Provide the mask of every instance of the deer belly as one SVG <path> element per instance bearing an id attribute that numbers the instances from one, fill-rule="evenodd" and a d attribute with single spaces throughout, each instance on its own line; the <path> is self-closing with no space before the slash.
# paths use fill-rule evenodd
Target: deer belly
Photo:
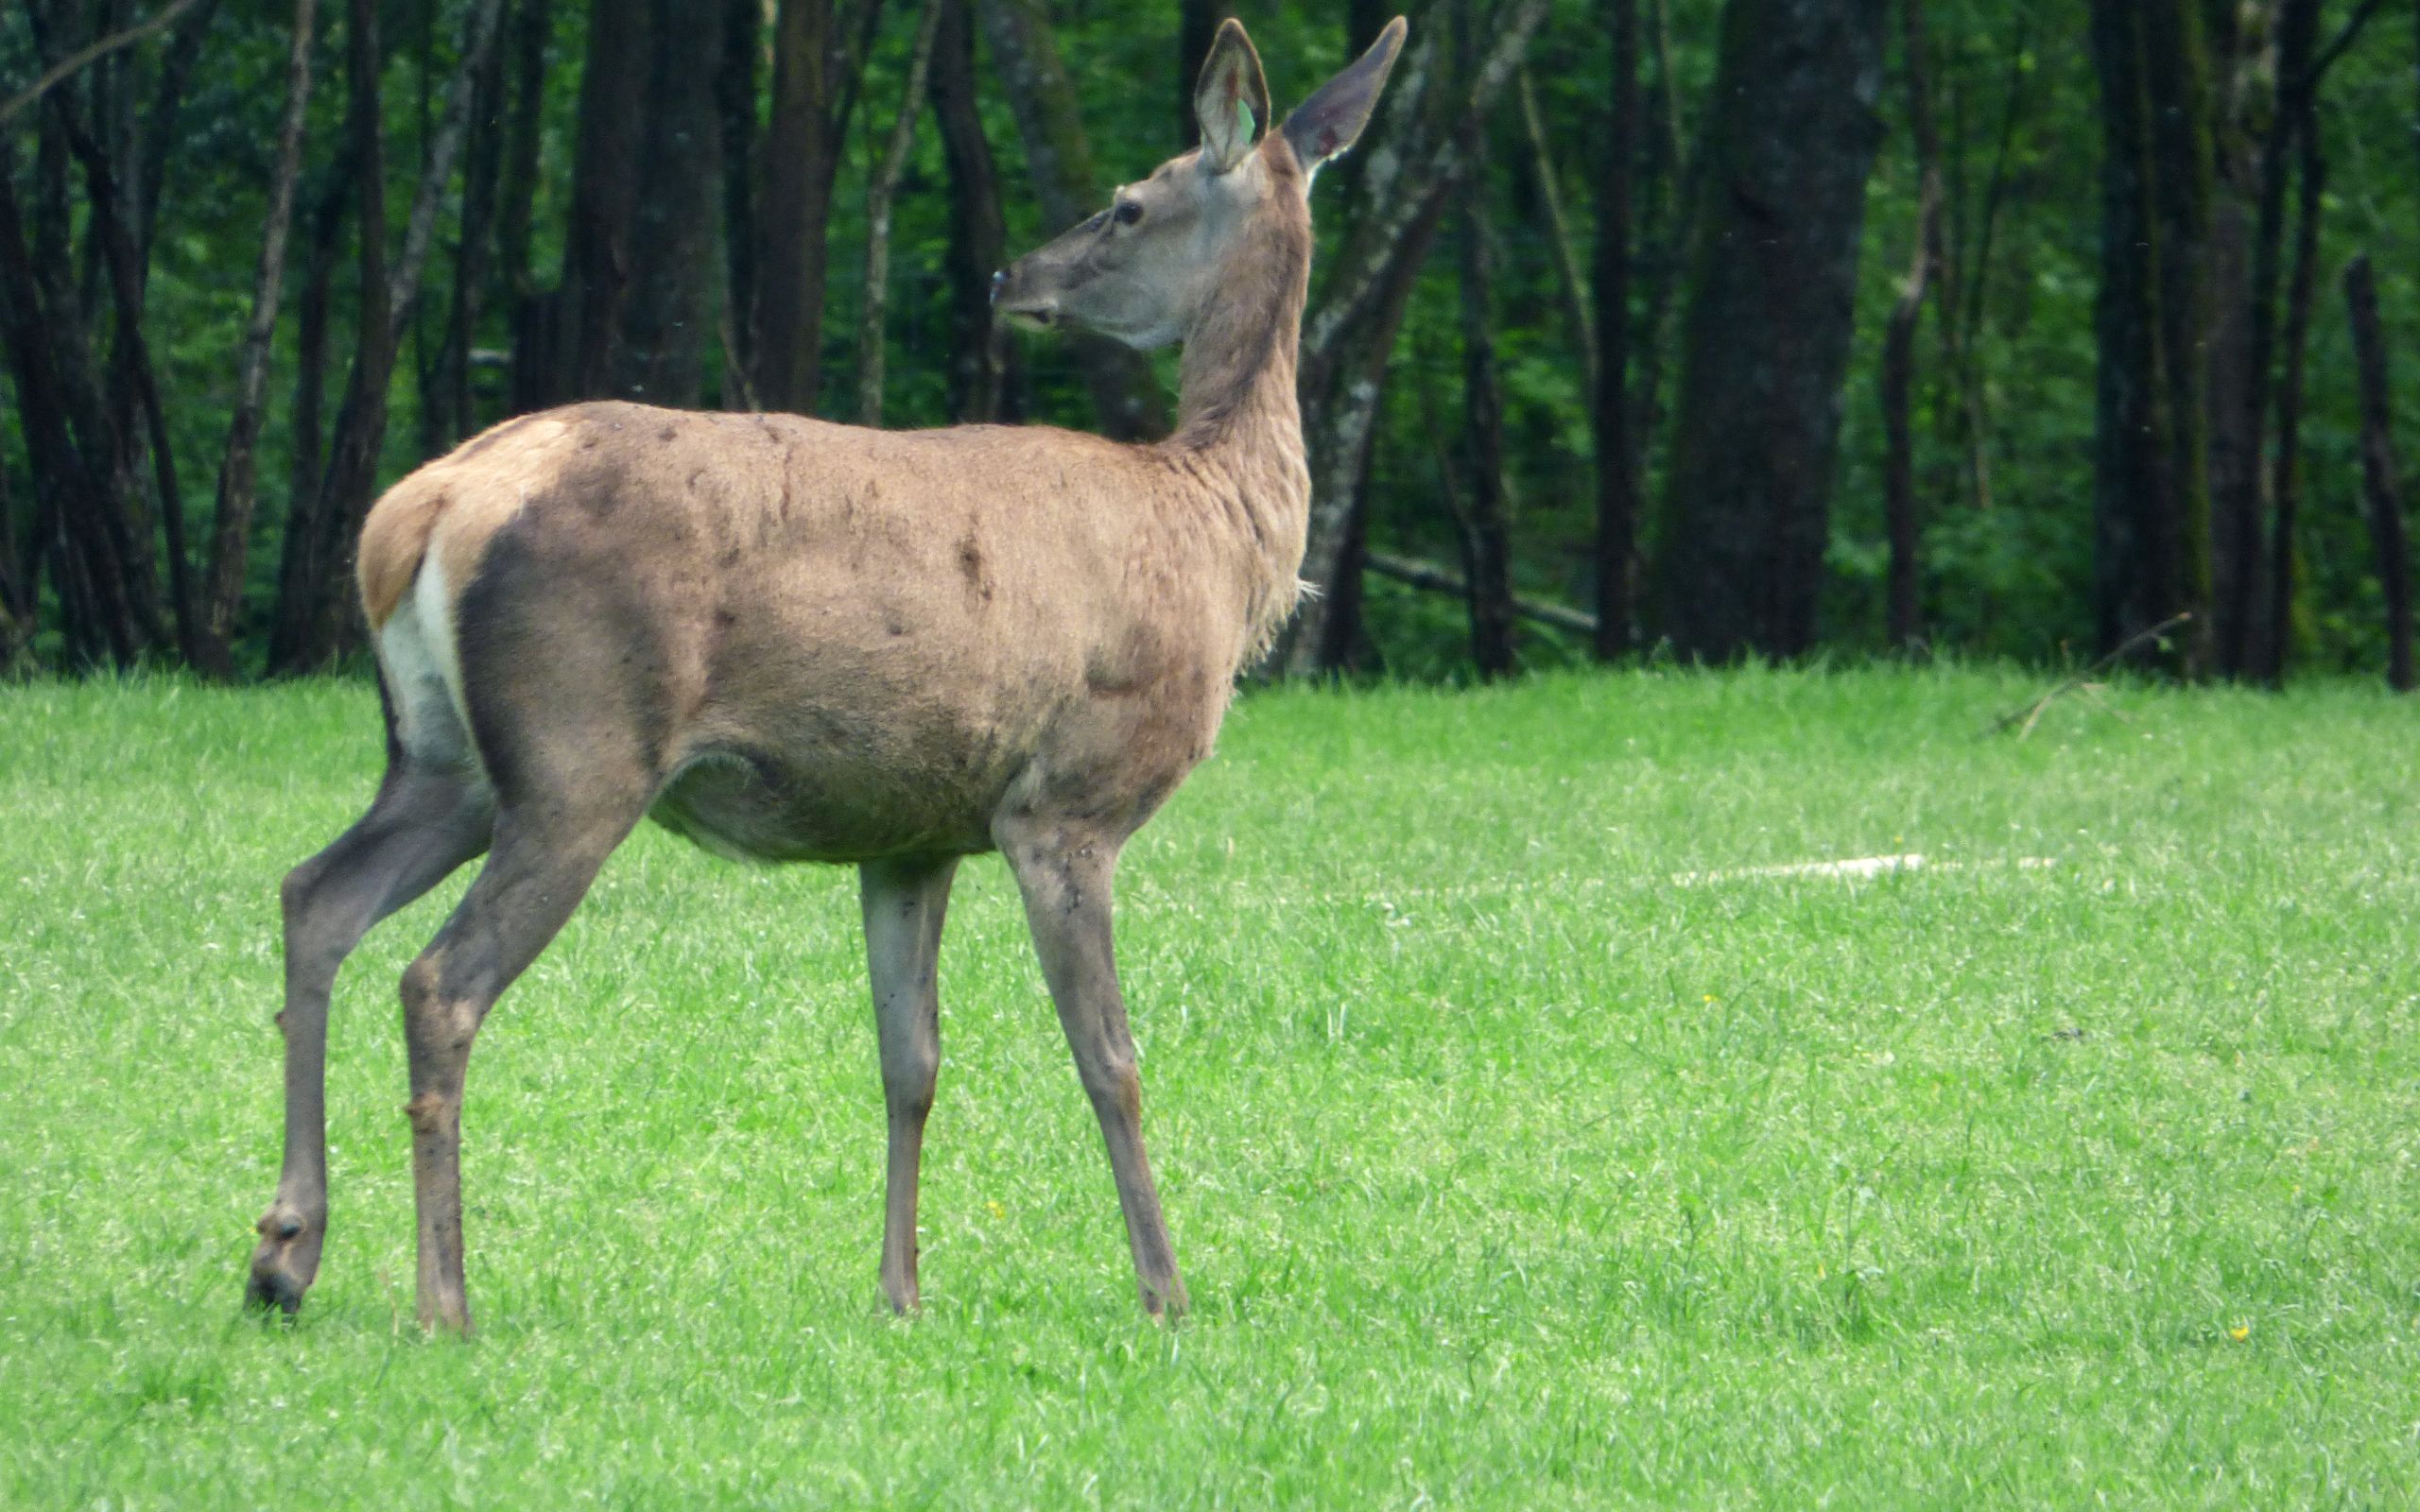
<path id="1" fill-rule="evenodd" d="M 713 751 L 689 762 L 662 791 L 648 814 L 657 823 L 717 855 L 751 862 L 858 862 L 894 854 L 969 852 L 989 850 L 988 806 L 971 795 L 950 793 L 865 771 L 783 766 L 737 753 Z"/>

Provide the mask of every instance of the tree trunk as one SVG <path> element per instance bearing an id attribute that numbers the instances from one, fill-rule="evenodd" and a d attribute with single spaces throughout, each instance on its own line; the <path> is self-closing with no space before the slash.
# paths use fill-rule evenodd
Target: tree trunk
<path id="1" fill-rule="evenodd" d="M 1298 385 L 1313 485 L 1302 577 L 1319 592 L 1305 597 L 1268 663 L 1296 676 L 1338 669 L 1355 645 L 1358 623 L 1337 609 L 1357 606 L 1357 554 L 1367 527 L 1358 518 L 1384 374 L 1404 311 L 1437 224 L 1469 169 L 1460 125 L 1464 116 L 1484 117 L 1509 85 L 1547 9 L 1545 0 L 1514 0 L 1490 23 L 1483 55 L 1474 74 L 1442 94 L 1436 40 L 1424 36 L 1399 60 L 1371 131 L 1360 146 L 1362 206 L 1305 323 Z"/>
<path id="2" fill-rule="evenodd" d="M 949 290 L 951 357 L 948 376 L 951 414 L 961 422 L 1021 418 L 1014 377 L 1017 350 L 995 326 L 991 306 L 991 278 L 1006 262 L 1004 215 L 995 163 L 978 110 L 972 0 L 944 0 L 930 74 L 930 87 L 949 179 L 951 215 L 945 262 Z"/>
<path id="3" fill-rule="evenodd" d="M 858 422 L 874 427 L 881 425 L 885 377 L 885 318 L 892 200 L 912 143 L 915 124 L 922 112 L 927 73 L 943 0 L 925 0 L 912 43 L 908 75 L 884 156 L 869 182 L 866 200 L 867 238 L 858 342 Z"/>
<path id="4" fill-rule="evenodd" d="M 579 100 L 570 201 L 561 284 L 549 313 L 556 326 L 540 336 L 553 351 L 547 381 L 527 397 L 544 405 L 608 394 L 631 277 L 631 233 L 639 193 L 654 0 L 592 0 Z"/>
<path id="5" fill-rule="evenodd" d="M 1865 181 L 1880 135 L 1876 114 L 1884 12 L 1883 0 L 1730 0 L 1724 11 L 1714 96 L 1699 169 L 1699 230 L 1682 333 L 1681 380 L 1654 576 L 1658 626 L 1683 658 L 1723 662 L 1749 652 L 1795 657 L 1811 646 L 1828 528 L 1828 507 L 1850 336 Z"/>
<path id="6" fill-rule="evenodd" d="M 2206 467 L 2206 363 L 2202 342 L 2208 328 L 2207 246 L 2210 229 L 2210 110 L 2198 0 L 2147 0 L 2141 7 L 2096 7 L 2092 37 L 2105 128 L 2101 285 L 2095 311 L 2100 354 L 2095 574 L 2097 631 L 2103 652 L 2182 612 L 2192 615 L 2171 664 L 2187 677 L 2200 676 L 2209 662 L 2209 502 Z"/>
<path id="7" fill-rule="evenodd" d="M 232 643 L 244 583 L 256 492 L 255 446 L 262 424 L 269 352 L 281 298 L 286 240 L 300 167 L 309 95 L 316 0 L 296 0 L 290 37 L 286 97 L 255 280 L 251 313 L 238 362 L 235 404 L 217 483 L 211 551 L 203 587 L 196 664 L 206 675 L 224 679 L 234 676 Z"/>
<path id="8" fill-rule="evenodd" d="M 346 566 L 360 522 L 370 506 L 388 417 L 387 392 L 398 352 L 395 334 L 411 316 L 438 207 L 461 146 L 474 79 L 493 39 L 501 0 L 479 0 L 466 18 L 463 42 L 408 215 L 401 250 L 389 273 L 384 243 L 383 140 L 375 0 L 353 0 L 347 72 L 354 94 L 350 153 L 359 186 L 357 343 L 325 475 L 318 495 L 305 577 L 290 600 L 282 595 L 272 639 L 271 671 L 289 674 L 319 665 L 343 647 L 352 620 Z"/>
<path id="9" fill-rule="evenodd" d="M 753 409 L 751 347 L 756 243 L 754 176 L 756 169 L 758 59 L 764 43 L 762 0 L 723 0 L 722 60 L 716 83 L 721 129 L 722 222 L 725 266 L 721 334 L 724 346 L 723 409 Z"/>
<path id="10" fill-rule="evenodd" d="M 2344 269 L 2343 282 L 2359 374 L 2361 426 L 2361 453 L 2367 511 L 2385 606 L 2390 654 L 2389 685 L 2397 692 L 2411 692 L 2414 686 L 2413 630 L 2410 565 L 2397 464 L 2391 438 L 2391 390 L 2373 272 L 2367 255 L 2356 256 Z"/>
<path id="11" fill-rule="evenodd" d="M 292 437 L 287 511 L 283 529 L 276 595 L 272 606 L 270 641 L 272 653 L 279 646 L 277 627 L 295 603 L 309 571 L 309 554 L 318 533 L 325 453 L 324 397 L 329 354 L 331 301 L 346 212 L 352 200 L 350 146 L 333 163 L 311 217 L 311 239 L 297 313 L 297 372 L 290 427 Z"/>
<path id="12" fill-rule="evenodd" d="M 2301 480 L 2300 433 L 2304 403 L 2306 359 L 2317 275 L 2318 228 L 2322 213 L 2325 172 L 2315 112 L 2306 116 L 2298 136 L 2297 218 L 2293 264 L 2288 289 L 2281 369 L 2276 396 L 2277 436 L 2271 491 L 2273 499 L 2266 679 L 2273 686 L 2281 686 L 2293 645 L 2292 610 Z"/>
<path id="13" fill-rule="evenodd" d="M 464 180 L 452 281 L 437 363 L 423 372 L 419 451 L 423 457 L 438 456 L 478 427 L 471 391 L 471 352 L 489 290 L 489 271 L 494 249 L 493 227 L 498 214 L 506 134 L 507 48 L 491 45 L 475 76 L 464 161 Z"/>
<path id="14" fill-rule="evenodd" d="M 1036 196 L 1053 233 L 1075 224 L 1103 206 L 1104 198 L 1097 180 L 1074 87 L 1057 49 L 1044 0 L 977 0 L 994 64 L 1018 129 Z M 1168 427 L 1167 404 L 1147 359 L 1118 343 L 1095 335 L 1071 335 L 1066 343 L 1092 397 L 1100 429 L 1115 439 L 1138 440 L 1164 435 Z"/>
<path id="15" fill-rule="evenodd" d="M 1919 175 L 1917 218 L 1910 266 L 1887 325 L 1879 376 L 1886 435 L 1885 500 L 1890 550 L 1885 638 L 1893 650 L 1914 647 L 1923 638 L 1919 585 L 1919 525 L 1912 456 L 1913 348 L 1916 325 L 1942 262 L 1943 181 L 1939 135 L 1934 122 L 1922 0 L 1901 0 L 1903 62 L 1909 96 L 1910 124 Z M 1954 313 L 1954 300 L 1942 301 Z M 1954 328 L 1954 317 L 1941 322 Z"/>
<path id="16" fill-rule="evenodd" d="M 1629 385 L 1632 357 L 1631 275 L 1634 165 L 1637 158 L 1639 126 L 1637 0 L 1603 0 L 1602 9 L 1612 49 L 1608 132 L 1597 154 L 1598 225 L 1594 272 L 1596 365 L 1591 404 L 1596 457 L 1596 628 L 1592 649 L 1600 662 L 1620 658 L 1632 649 L 1634 617 L 1633 573 L 1644 472 L 1632 430 Z"/>
<path id="17" fill-rule="evenodd" d="M 1464 371 L 1466 487 L 1461 519 L 1474 661 L 1483 681 L 1510 675 L 1515 667 L 1515 627 L 1511 574 L 1510 524 L 1504 469 L 1504 407 L 1491 313 L 1491 272 L 1483 215 L 1484 177 L 1475 172 L 1466 179 L 1459 196 L 1459 288 Z M 1476 161 L 1483 151 L 1479 124 L 1474 121 L 1466 129 L 1465 151 Z"/>
<path id="18" fill-rule="evenodd" d="M 704 353 L 711 324 L 722 123 L 715 88 L 722 55 L 723 7 L 686 0 L 653 0 L 653 41 L 648 52 L 646 129 L 638 149 L 639 188 L 629 233 L 630 276 L 621 326 L 609 367 L 615 395 L 681 407 L 696 405 L 702 392 Z"/>
<path id="19" fill-rule="evenodd" d="M 2231 676 L 2270 664 L 2280 627 L 2260 625 L 2265 430 L 2273 396 L 2286 195 L 2295 137 L 2308 112 L 2308 71 L 2320 16 L 2319 0 L 2282 0 L 2278 9 L 2274 99 L 2259 157 L 2257 199 L 2248 274 L 2246 322 L 2240 377 L 2221 391 L 2231 391 L 2236 406 L 2214 449 L 2227 490 L 2220 497 L 2224 520 L 2221 578 L 2228 589 L 2218 612 L 2218 665 Z"/>
<path id="20" fill-rule="evenodd" d="M 533 222 L 543 138 L 545 78 L 552 26 L 552 0 L 521 0 L 514 29 L 513 85 L 496 230 L 497 276 L 509 322 L 510 352 L 507 406 L 510 413 L 539 405 L 553 387 L 560 365 L 553 343 L 557 300 L 538 287 L 532 255 Z"/>
<path id="21" fill-rule="evenodd" d="M 782 0 L 775 29 L 772 114 L 764 142 L 754 313 L 752 338 L 754 398 L 765 408 L 804 413 L 813 410 L 820 379 L 830 190 L 840 144 L 830 137 L 834 94 L 829 70 L 833 20 L 831 0 Z"/>

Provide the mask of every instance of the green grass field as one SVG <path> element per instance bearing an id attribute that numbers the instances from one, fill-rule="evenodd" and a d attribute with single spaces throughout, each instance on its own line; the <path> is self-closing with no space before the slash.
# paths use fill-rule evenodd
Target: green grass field
<path id="1" fill-rule="evenodd" d="M 1127 852 L 1119 932 L 1146 1079 L 1147 1129 L 1196 1313 L 1172 1330 L 1142 1319 L 1101 1148 L 995 859 L 962 872 L 943 956 L 944 1071 L 927 1147 L 921 1319 L 891 1320 L 876 1291 L 884 1120 L 848 872 L 735 869 L 650 829 L 616 856 L 583 911 L 492 1018 L 471 1067 L 465 1152 L 474 1342 L 424 1341 L 416 1329 L 397 976 L 459 891 L 460 879 L 375 933 L 337 988 L 330 1085 L 334 1223 L 320 1282 L 296 1327 L 241 1316 L 242 1270 L 278 1164 L 276 881 L 366 802 L 381 759 L 373 696 L 355 684 L 221 694 L 171 684 L 0 689 L 0 1504 L 14 1507 L 796 1506 L 2399 1505 L 2420 1497 L 2420 752 L 2411 706 L 2349 684 L 2272 696 L 2130 689 L 2056 703 L 2029 740 L 1979 733 L 2042 684 L 2032 673 L 1942 671 L 1551 678 L 1499 691 L 1259 694 L 1238 704 L 1215 759 Z M 1902 851 L 1930 865 L 1879 881 L 1703 874 Z"/>

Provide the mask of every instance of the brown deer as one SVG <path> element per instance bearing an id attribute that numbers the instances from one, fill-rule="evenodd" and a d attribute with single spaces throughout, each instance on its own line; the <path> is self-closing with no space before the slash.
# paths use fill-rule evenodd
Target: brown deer
<path id="1" fill-rule="evenodd" d="M 961 856 L 1001 850 L 1018 883 L 1047 985 L 1104 1135 L 1146 1310 L 1182 1312 L 1186 1302 L 1140 1134 L 1140 1082 L 1112 954 L 1112 879 L 1120 849 L 1209 750 L 1238 671 L 1264 647 L 1295 604 L 1308 503 L 1294 369 L 1312 245 L 1307 195 L 1314 170 L 1360 134 L 1406 33 L 1401 19 L 1272 132 L 1261 62 L 1238 23 L 1220 28 L 1195 95 L 1203 145 L 1118 192 L 1112 206 L 995 277 L 997 309 L 1031 326 L 1079 325 L 1144 347 L 1183 341 L 1180 426 L 1167 441 L 1134 446 L 1049 428 L 977 426 L 892 434 L 787 416 L 682 413 L 610 402 L 571 406 L 501 424 L 397 484 L 370 513 L 359 546 L 359 583 L 381 669 L 389 769 L 366 816 L 285 880 L 286 1112 L 283 1174 L 250 1273 L 251 1302 L 296 1311 L 319 1268 L 327 1215 L 323 1101 L 327 1001 L 340 963 L 370 927 L 484 851 L 484 868 L 401 984 L 409 1067 L 421 1323 L 467 1332 L 458 1126 L 467 1057 L 488 1009 L 564 924 L 603 862 L 644 816 L 735 858 L 856 864 L 890 1128 L 881 1287 L 893 1309 L 916 1308 L 919 1152 L 938 1066 L 937 953 L 952 878 Z"/>

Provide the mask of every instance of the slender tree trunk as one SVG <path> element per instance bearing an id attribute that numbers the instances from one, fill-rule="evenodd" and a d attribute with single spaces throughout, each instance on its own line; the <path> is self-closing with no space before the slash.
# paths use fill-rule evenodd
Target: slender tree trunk
<path id="1" fill-rule="evenodd" d="M 878 427 L 882 421 L 885 358 L 885 318 L 892 201 L 912 144 L 915 124 L 923 110 L 926 76 L 944 0 L 924 0 L 913 40 L 907 79 L 882 160 L 869 182 L 866 203 L 868 232 L 858 340 L 858 417 L 861 424 Z"/>
<path id="2" fill-rule="evenodd" d="M 2282 626 L 2260 624 L 2265 429 L 2273 398 L 2286 200 L 2295 138 L 2308 114 L 2309 67 L 2320 16 L 2319 0 L 2282 0 L 2278 9 L 2275 97 L 2259 156 L 2257 203 L 2250 260 L 2247 318 L 2241 381 L 2232 388 L 2238 408 L 2231 421 L 2230 466 L 2222 469 L 2230 487 L 2221 499 L 2229 558 L 2223 577 L 2229 592 L 2219 615 L 2219 662 L 2230 675 L 2270 666 Z"/>
<path id="3" fill-rule="evenodd" d="M 1516 72 L 1516 88 L 1524 132 L 1525 157 L 1531 183 L 1545 216 L 1545 228 L 1573 350 L 1582 369 L 1583 400 L 1593 411 L 1599 381 L 1599 358 L 1588 284 L 1563 202 L 1562 188 L 1529 67 L 1525 66 Z M 1601 150 L 1615 150 L 1609 143 Z"/>
<path id="4" fill-rule="evenodd" d="M 513 34 L 513 91 L 497 223 L 497 272 L 508 315 L 510 351 L 507 409 L 515 413 L 543 404 L 558 381 L 562 362 L 557 349 L 562 303 L 555 294 L 540 289 L 531 253 L 543 134 L 545 79 L 552 26 L 552 0 L 521 0 Z"/>
<path id="5" fill-rule="evenodd" d="M 2374 275 L 2365 253 L 2349 262 L 2342 276 L 2359 376 L 2365 500 L 2386 612 L 2390 658 L 2388 684 L 2398 693 L 2414 688 L 2413 628 L 2410 562 L 2397 462 L 2391 438 L 2391 392 Z"/>
<path id="6" fill-rule="evenodd" d="M 1877 101 L 1885 9 L 1880 0 L 1730 0 L 1724 11 L 1714 97 L 1726 105 L 1709 115 L 1699 175 L 1699 232 L 1682 333 L 1681 381 L 1654 575 L 1658 626 L 1683 657 L 1723 662 L 1748 652 L 1795 657 L 1812 645 L 1849 342 L 1866 178 L 1878 142 Z"/>
<path id="7" fill-rule="evenodd" d="M 0 137 L 0 320 L 4 322 L 22 437 L 26 445 L 43 529 L 36 541 L 55 551 L 62 620 L 73 644 L 90 660 L 103 651 L 120 666 L 135 665 L 147 644 L 147 627 L 139 623 L 128 594 L 111 578 L 121 571 L 100 520 L 111 504 L 73 435 L 53 327 L 46 318 L 14 183 L 13 154 Z"/>
<path id="8" fill-rule="evenodd" d="M 280 627 L 299 605 L 310 570 L 310 554 L 319 532 L 325 454 L 324 404 L 333 284 L 341 250 L 341 232 L 353 197 L 351 146 L 344 147 L 335 163 L 312 213 L 310 243 L 297 312 L 297 371 L 290 426 L 292 438 L 286 515 L 281 534 L 279 569 L 270 622 L 271 656 L 281 647 Z"/>
<path id="9" fill-rule="evenodd" d="M 722 58 L 720 28 L 725 8 L 685 0 L 653 0 L 654 41 L 649 50 L 646 131 L 639 147 L 640 186 L 630 232 L 630 283 L 613 363 L 614 393 L 649 403 L 691 407 L 702 394 L 704 352 L 711 325 L 722 121 L 714 88 Z"/>
<path id="10" fill-rule="evenodd" d="M 1604 0 L 1601 7 L 1611 42 L 1611 97 L 1607 138 L 1597 151 L 1598 230 L 1594 268 L 1597 360 L 1591 404 L 1596 457 L 1596 629 L 1593 649 L 1599 660 L 1611 661 L 1630 652 L 1635 617 L 1633 574 L 1644 473 L 1631 424 L 1633 185 L 1639 132 L 1637 0 Z"/>
<path id="11" fill-rule="evenodd" d="M 758 58 L 764 44 L 762 0 L 723 0 L 723 54 L 716 84 L 721 127 L 722 217 L 725 266 L 721 333 L 725 349 L 722 404 L 725 409 L 752 409 L 751 341 L 757 232 L 755 216 L 754 177 L 756 173 Z"/>
<path id="12" fill-rule="evenodd" d="M 1510 83 L 1547 9 L 1544 0 L 1516 0 L 1495 15 L 1476 71 L 1441 94 L 1439 50 L 1431 38 L 1417 39 L 1396 67 L 1370 136 L 1359 147 L 1363 205 L 1305 322 L 1298 380 L 1313 483 L 1303 577 L 1314 587 L 1272 653 L 1269 666 L 1298 676 L 1336 669 L 1351 654 L 1358 623 L 1337 609 L 1357 606 L 1358 545 L 1367 527 L 1358 521 L 1383 378 L 1404 310 L 1437 224 L 1468 170 L 1460 122 L 1490 112 Z"/>
<path id="13" fill-rule="evenodd" d="M 251 314 L 238 363 L 235 404 L 218 479 L 211 552 L 204 580 L 196 663 L 206 675 L 226 679 L 235 673 L 231 644 L 242 593 L 255 501 L 256 467 L 254 450 L 262 424 L 269 352 L 280 303 L 287 236 L 300 165 L 310 89 L 316 0 L 296 0 L 290 37 L 286 97 L 255 280 Z"/>
<path id="14" fill-rule="evenodd" d="M 2280 687 L 2292 651 L 2296 541 L 2301 487 L 2300 432 L 2304 407 L 2306 358 L 2317 277 L 2318 232 L 2323 207 L 2325 171 L 2315 112 L 2307 116 L 2296 137 L 2298 151 L 2297 218 L 2293 262 L 2287 296 L 2281 370 L 2276 393 L 2277 435 L 2271 492 L 2273 500 L 2266 680 Z"/>
<path id="15" fill-rule="evenodd" d="M 631 230 L 641 184 L 639 165 L 649 70 L 652 0 L 592 0 L 579 103 L 570 203 L 560 290 L 550 315 L 556 325 L 543 336 L 554 353 L 552 379 L 533 398 L 547 404 L 608 394 L 631 275 Z"/>
<path id="16" fill-rule="evenodd" d="M 1484 178 L 1475 173 L 1465 180 L 1459 197 L 1459 281 L 1464 374 L 1466 482 L 1462 527 L 1474 662 L 1482 680 L 1510 675 L 1515 667 L 1515 628 L 1511 575 L 1510 513 L 1504 472 L 1504 409 L 1491 315 L 1491 271 L 1482 210 Z M 1483 150 L 1476 122 L 1469 130 L 1465 150 L 1476 157 Z"/>
<path id="17" fill-rule="evenodd" d="M 1075 224 L 1104 204 L 1073 84 L 1061 59 L 1044 0 L 976 0 L 994 64 L 1019 131 L 1035 194 L 1053 232 Z M 1135 440 L 1164 435 L 1168 425 L 1167 404 L 1147 359 L 1119 344 L 1098 336 L 1074 335 L 1067 343 L 1093 400 L 1100 429 L 1115 438 Z"/>
<path id="18" fill-rule="evenodd" d="M 2100 347 L 2096 535 L 2096 621 L 2104 652 L 2179 613 L 2191 614 L 2173 665 L 2187 677 L 2199 676 L 2208 664 L 2209 513 L 2206 464 L 2206 367 L 2202 344 L 2208 326 L 2207 245 L 2210 224 L 2209 95 L 2202 43 L 2200 0 L 2147 0 L 2140 6 L 2094 9 L 2093 42 L 2104 122 L 2102 271 L 2096 314 Z"/>
<path id="19" fill-rule="evenodd" d="M 949 384 L 951 414 L 961 421 L 987 421 L 1022 416 L 1013 377 L 1017 350 L 994 325 L 990 301 L 992 274 L 1005 265 L 1005 225 L 996 166 L 978 110 L 972 0 L 944 0 L 930 74 L 930 87 L 949 179 L 951 216 L 945 263 L 949 287 L 951 347 Z"/>
<path id="20" fill-rule="evenodd" d="M 1887 592 L 1886 637 L 1893 649 L 1906 649 L 1923 640 L 1919 582 L 1919 524 L 1912 455 L 1913 349 L 1916 327 L 1936 273 L 1942 266 L 1943 180 L 1939 135 L 1934 122 L 1922 0 L 1900 0 L 1903 60 L 1909 97 L 1910 121 L 1919 177 L 1917 217 L 1911 264 L 1887 324 L 1880 373 L 1886 438 L 1885 496 L 1890 553 Z M 1955 301 L 1944 301 L 1953 315 L 1942 323 L 1954 327 Z"/>
<path id="21" fill-rule="evenodd" d="M 782 0 L 775 28 L 772 112 L 764 144 L 754 312 L 751 343 L 754 361 L 753 388 L 757 402 L 769 409 L 805 413 L 813 410 L 820 381 L 830 192 L 839 144 L 831 138 L 834 91 L 829 70 L 834 18 L 830 0 Z"/>
<path id="22" fill-rule="evenodd" d="M 464 180 L 453 274 L 437 363 L 423 374 L 419 452 L 425 457 L 438 455 L 478 427 L 471 391 L 471 352 L 489 290 L 489 270 L 494 249 L 493 227 L 498 213 L 506 130 L 507 47 L 493 45 L 475 75 L 464 159 Z"/>

